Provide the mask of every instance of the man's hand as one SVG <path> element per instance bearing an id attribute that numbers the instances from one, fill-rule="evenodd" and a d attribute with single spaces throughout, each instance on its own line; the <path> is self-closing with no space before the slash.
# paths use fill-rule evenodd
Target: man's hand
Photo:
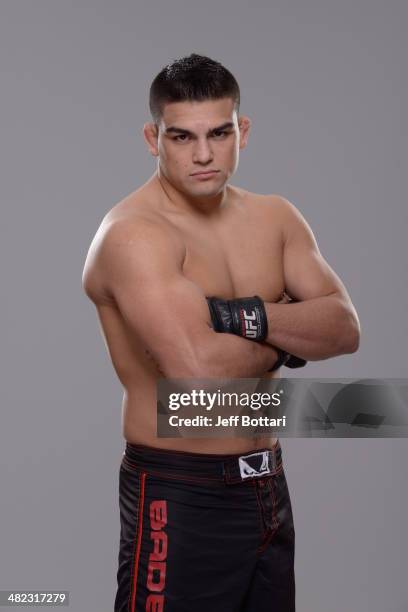
<path id="1" fill-rule="evenodd" d="M 249 339 L 261 342 L 267 337 L 268 325 L 266 314 L 263 302 L 258 296 L 229 300 L 225 300 L 215 297 L 206 298 L 209 308 L 214 330 L 223 333 L 231 333 Z"/>
<path id="2" fill-rule="evenodd" d="M 289 303 L 294 300 L 284 291 L 282 294 L 282 295 L 281 299 L 277 302 L 275 302 L 279 304 L 284 303 Z"/>
<path id="3" fill-rule="evenodd" d="M 257 296 L 241 298 L 226 300 L 214 297 L 206 298 L 210 312 L 214 330 L 221 333 L 231 333 L 252 340 L 259 342 L 263 341 L 267 337 L 268 329 L 268 324 L 264 304 L 261 298 Z M 297 357 L 279 349 L 279 347 L 275 347 L 278 352 L 278 359 L 273 367 L 268 371 L 273 371 L 284 365 L 290 368 L 295 368 L 302 367 L 306 364 L 305 360 Z M 292 299 L 283 291 L 282 298 L 276 303 L 285 304 L 298 301 Z"/>

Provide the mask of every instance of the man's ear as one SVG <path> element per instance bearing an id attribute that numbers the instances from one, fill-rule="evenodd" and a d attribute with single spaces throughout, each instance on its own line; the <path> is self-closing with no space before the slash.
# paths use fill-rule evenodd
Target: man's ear
<path id="1" fill-rule="evenodd" d="M 240 135 L 240 139 L 239 148 L 241 149 L 245 148 L 246 145 L 248 140 L 250 128 L 251 126 L 251 121 L 249 117 L 245 116 L 240 116 L 238 122 L 239 129 Z"/>
<path id="2" fill-rule="evenodd" d="M 158 147 L 158 127 L 154 122 L 144 123 L 143 129 L 143 133 L 144 139 L 148 147 L 149 151 L 153 156 L 159 156 Z"/>

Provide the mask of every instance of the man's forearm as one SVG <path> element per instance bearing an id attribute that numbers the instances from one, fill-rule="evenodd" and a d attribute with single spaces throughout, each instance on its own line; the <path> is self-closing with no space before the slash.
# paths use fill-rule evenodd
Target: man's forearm
<path id="1" fill-rule="evenodd" d="M 201 377 L 228 377 L 235 378 L 256 377 L 261 376 L 274 365 L 278 357 L 278 353 L 274 347 L 267 343 L 260 343 L 250 342 L 246 339 L 232 334 L 219 334 L 210 329 L 210 335 L 208 341 L 201 346 L 199 364 L 200 362 Z"/>
<path id="2" fill-rule="evenodd" d="M 343 354 L 351 353 L 357 351 L 359 340 L 359 325 L 357 315 L 352 307 L 348 307 L 339 295 L 330 295 L 300 302 L 285 304 L 264 302 L 265 309 L 268 321 L 268 334 L 265 341 L 307 361 L 320 360 Z"/>
<path id="3" fill-rule="evenodd" d="M 193 345 L 193 350 L 175 351 L 170 360 L 160 363 L 150 352 L 146 351 L 148 356 L 154 363 L 160 375 L 166 378 L 188 379 L 195 378 L 249 378 L 262 376 L 275 365 L 278 358 L 278 353 L 275 347 L 265 342 L 261 343 L 250 342 L 246 339 L 235 335 L 224 333 L 219 335 L 209 326 L 201 337 L 201 341 Z"/>

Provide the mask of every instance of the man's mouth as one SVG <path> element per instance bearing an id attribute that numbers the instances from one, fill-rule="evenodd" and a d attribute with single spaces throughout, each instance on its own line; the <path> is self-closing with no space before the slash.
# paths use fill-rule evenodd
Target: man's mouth
<path id="1" fill-rule="evenodd" d="M 208 171 L 198 172 L 191 175 L 199 178 L 203 178 L 210 177 L 218 173 L 219 172 L 214 170 L 212 171 Z"/>

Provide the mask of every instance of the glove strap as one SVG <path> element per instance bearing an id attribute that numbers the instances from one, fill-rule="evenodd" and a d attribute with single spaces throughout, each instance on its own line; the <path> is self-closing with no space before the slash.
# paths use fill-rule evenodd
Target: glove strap
<path id="1" fill-rule="evenodd" d="M 296 356 L 290 354 L 276 347 L 275 348 L 278 353 L 278 359 L 273 367 L 267 371 L 273 371 L 279 368 L 283 365 L 286 367 L 293 369 L 294 368 L 304 367 L 306 365 L 307 361 L 303 359 Z"/>
<path id="2" fill-rule="evenodd" d="M 303 367 L 306 365 L 307 361 L 299 357 L 293 355 L 289 355 L 289 358 L 285 365 L 289 368 L 296 368 Z"/>
<path id="3" fill-rule="evenodd" d="M 265 309 L 263 301 L 258 295 L 251 297 L 241 298 L 229 300 L 229 303 L 233 324 L 234 333 L 248 339 L 256 341 L 263 341 L 267 337 L 268 329 L 268 323 Z"/>
<path id="4" fill-rule="evenodd" d="M 286 363 L 290 357 L 290 354 L 285 351 L 284 351 L 279 348 L 275 347 L 278 353 L 278 358 L 276 362 L 273 367 L 267 370 L 271 372 L 276 370 Z"/>
<path id="5" fill-rule="evenodd" d="M 214 331 L 219 332 L 233 333 L 232 326 L 232 319 L 228 301 L 215 297 L 209 297 L 211 298 L 206 298 L 210 313 Z"/>

